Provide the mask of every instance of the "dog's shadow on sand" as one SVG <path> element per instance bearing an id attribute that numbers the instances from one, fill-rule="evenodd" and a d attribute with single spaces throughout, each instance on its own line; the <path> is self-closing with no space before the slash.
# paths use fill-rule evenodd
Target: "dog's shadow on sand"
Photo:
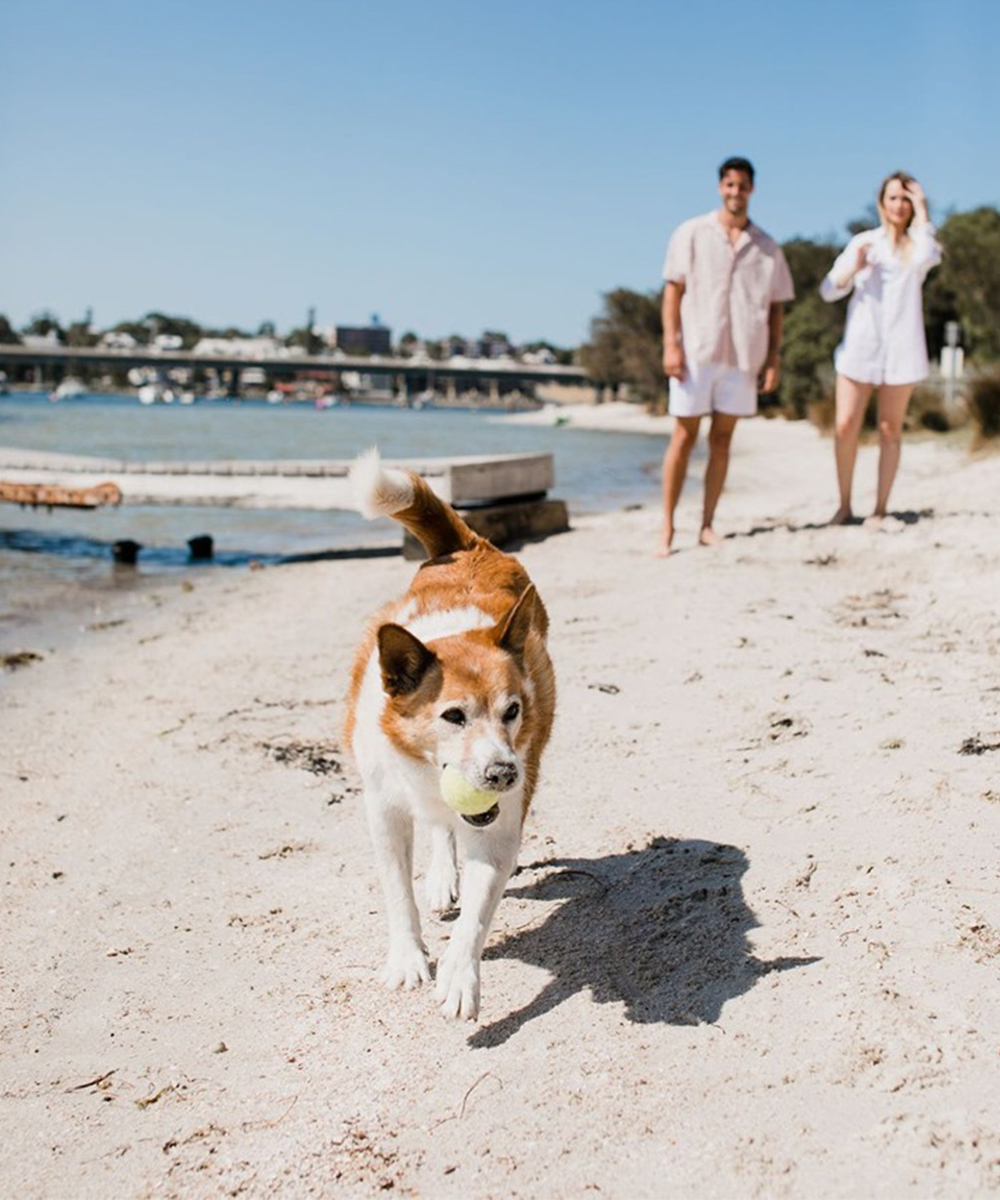
<path id="1" fill-rule="evenodd" d="M 505 1042 L 531 1020 L 545 1014 L 579 991 L 589 991 L 597 1003 L 624 1002 L 626 1018 L 638 1024 L 660 1023 L 690 1025 L 716 1022 L 724 1002 L 749 990 L 763 975 L 814 963 L 816 958 L 780 958 L 765 962 L 754 957 L 746 934 L 758 924 L 743 896 L 741 881 L 749 862 L 739 848 L 702 841 L 656 837 L 646 847 L 595 859 L 550 859 L 519 868 L 505 895 L 561 905 L 538 922 L 507 933 L 485 951 L 484 960 L 514 958 L 540 967 L 554 976 L 528 1005 L 475 1032 L 468 1041 L 472 1047 L 490 1047 Z"/>

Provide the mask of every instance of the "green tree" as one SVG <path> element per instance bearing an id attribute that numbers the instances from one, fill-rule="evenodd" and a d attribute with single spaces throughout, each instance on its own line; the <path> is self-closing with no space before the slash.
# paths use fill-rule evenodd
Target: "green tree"
<path id="1" fill-rule="evenodd" d="M 55 315 L 46 309 L 40 313 L 35 315 L 23 331 L 26 335 L 35 336 L 46 336 L 55 331 L 58 341 L 65 342 L 65 332 Z"/>
<path id="2" fill-rule="evenodd" d="M 964 212 L 951 214 L 942 225 L 938 234 L 943 250 L 943 264 L 928 278 L 924 292 L 929 347 L 932 354 L 938 353 L 944 341 L 944 325 L 949 320 L 957 320 L 962 328 L 964 346 L 970 357 L 980 362 L 991 362 L 1000 359 L 1000 210 L 991 205 Z"/>
<path id="3" fill-rule="evenodd" d="M 321 338 L 310 328 L 304 326 L 292 330 L 284 341 L 287 346 L 299 349 L 309 355 L 318 354 L 322 346 Z"/>
<path id="4" fill-rule="evenodd" d="M 580 348 L 580 361 L 593 380 L 616 388 L 627 383 L 645 403 L 655 409 L 662 409 L 665 398 L 665 378 L 662 365 L 662 335 L 660 311 L 661 292 L 639 293 L 623 287 L 604 294 L 604 312 L 591 321 L 590 341 Z"/>
<path id="5" fill-rule="evenodd" d="M 9 345 L 14 344 L 19 344 L 21 339 L 18 334 L 10 323 L 6 315 L 0 313 L 0 343 Z"/>
<path id="6" fill-rule="evenodd" d="M 123 333 L 127 333 L 131 335 L 139 346 L 144 346 L 148 344 L 150 337 L 150 331 L 148 326 L 142 322 L 138 321 L 122 321 L 114 326 L 112 332 Z"/>
<path id="7" fill-rule="evenodd" d="M 92 331 L 88 321 L 78 321 L 72 323 L 66 331 L 66 343 L 71 347 L 90 347 L 96 345 L 100 335 Z"/>
<path id="8" fill-rule="evenodd" d="M 159 335 L 181 336 L 183 349 L 191 349 L 204 334 L 201 325 L 187 317 L 170 315 L 155 311 L 147 313 L 142 322 L 148 331 L 147 340 Z"/>
<path id="9" fill-rule="evenodd" d="M 819 296 L 819 286 L 841 248 L 831 243 L 795 237 L 782 246 L 794 282 L 796 298 L 786 307 L 782 348 L 782 374 L 776 398 L 788 416 L 803 417 L 810 402 L 821 399 L 830 392 L 832 380 L 832 357 L 843 331 L 846 307 L 845 303 L 828 304 Z"/>

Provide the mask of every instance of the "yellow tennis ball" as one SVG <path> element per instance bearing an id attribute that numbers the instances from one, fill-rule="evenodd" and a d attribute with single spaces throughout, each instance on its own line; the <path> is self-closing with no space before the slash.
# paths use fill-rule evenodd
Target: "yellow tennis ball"
<path id="1" fill-rule="evenodd" d="M 473 816 L 488 812 L 497 802 L 497 797 L 495 793 L 481 790 L 474 787 L 457 768 L 450 764 L 445 767 L 441 777 L 441 794 L 446 804 L 459 814 Z"/>

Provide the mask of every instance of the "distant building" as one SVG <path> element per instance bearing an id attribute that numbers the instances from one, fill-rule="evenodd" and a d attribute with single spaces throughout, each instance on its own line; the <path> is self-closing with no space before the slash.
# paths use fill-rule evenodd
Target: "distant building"
<path id="1" fill-rule="evenodd" d="M 473 357 L 492 359 L 510 357 L 512 353 L 512 348 L 505 334 L 485 332 L 480 339 L 469 345 L 473 348 Z"/>
<path id="2" fill-rule="evenodd" d="M 361 327 L 335 326 L 334 340 L 336 347 L 346 355 L 359 354 L 391 355 L 391 328 L 374 323 Z"/>
<path id="3" fill-rule="evenodd" d="M 212 355 L 253 360 L 281 357 L 287 354 L 286 348 L 274 337 L 263 337 L 241 338 L 203 337 L 195 344 L 193 352 L 197 355 Z"/>
<path id="4" fill-rule="evenodd" d="M 101 338 L 99 344 L 103 348 L 127 351 L 135 349 L 138 344 L 136 338 L 131 334 L 125 331 L 116 331 L 112 330 L 104 333 Z"/>
<path id="5" fill-rule="evenodd" d="M 55 329 L 51 329 L 45 334 L 20 334 L 21 343 L 25 348 L 43 351 L 61 344 L 58 333 Z"/>
<path id="6" fill-rule="evenodd" d="M 442 340 L 443 353 L 445 358 L 450 359 L 458 357 L 476 357 L 476 344 L 469 342 L 461 335 L 451 335 Z"/>

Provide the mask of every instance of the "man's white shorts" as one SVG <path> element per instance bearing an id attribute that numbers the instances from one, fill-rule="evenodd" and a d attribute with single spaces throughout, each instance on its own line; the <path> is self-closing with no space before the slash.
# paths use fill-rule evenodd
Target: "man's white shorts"
<path id="1" fill-rule="evenodd" d="M 755 376 L 731 366 L 716 363 L 694 364 L 688 362 L 686 378 L 682 382 L 672 377 L 669 382 L 669 413 L 674 416 L 689 417 L 705 416 L 715 412 L 741 417 L 755 416 L 757 409 L 757 381 Z"/>

